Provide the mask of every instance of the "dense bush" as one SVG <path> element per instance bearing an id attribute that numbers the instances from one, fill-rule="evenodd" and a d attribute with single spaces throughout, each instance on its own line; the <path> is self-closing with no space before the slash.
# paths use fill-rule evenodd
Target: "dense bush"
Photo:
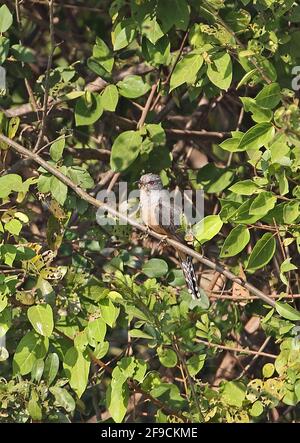
<path id="1" fill-rule="evenodd" d="M 1 111 L 0 116 L 0 422 L 72 421 L 243 422 L 299 421 L 300 381 L 299 300 L 300 200 L 299 172 L 300 166 L 299 55 L 300 7 L 294 0 L 102 0 L 58 2 L 7 0 L 0 8 Z M 84 190 L 94 197 L 100 189 L 115 189 L 118 180 L 126 181 L 131 190 L 143 171 L 159 173 L 166 187 L 205 191 L 205 218 L 189 232 L 190 243 L 206 258 L 211 269 L 198 261 L 194 264 L 201 283 L 201 300 L 191 301 L 173 249 L 126 225 L 100 226 L 96 221 L 96 209 Z M 224 268 L 253 285 L 241 286 Z M 213 271 L 214 262 L 223 265 Z"/>

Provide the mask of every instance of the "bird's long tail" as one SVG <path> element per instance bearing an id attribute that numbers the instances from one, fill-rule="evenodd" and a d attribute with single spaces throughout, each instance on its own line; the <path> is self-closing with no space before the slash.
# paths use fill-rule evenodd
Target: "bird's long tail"
<path id="1" fill-rule="evenodd" d="M 193 299 L 195 299 L 195 300 L 200 298 L 200 294 L 194 269 L 192 261 L 192 258 L 189 256 L 185 256 L 185 259 L 181 258 L 180 262 L 184 275 L 188 289 Z"/>

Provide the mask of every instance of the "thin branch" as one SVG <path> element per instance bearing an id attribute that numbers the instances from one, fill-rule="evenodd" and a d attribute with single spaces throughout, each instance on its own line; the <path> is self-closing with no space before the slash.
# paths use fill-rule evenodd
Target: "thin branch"
<path id="1" fill-rule="evenodd" d="M 42 115 L 41 127 L 36 144 L 33 151 L 37 151 L 40 149 L 45 132 L 46 128 L 47 113 L 49 93 L 50 86 L 49 84 L 50 72 L 52 64 L 54 49 L 55 51 L 54 31 L 53 0 L 49 0 L 49 20 L 50 42 L 50 50 L 47 65 L 45 77 L 45 84 L 44 95 Z"/>
<path id="2" fill-rule="evenodd" d="M 1 134 L 0 135 L 0 139 L 6 143 L 21 155 L 31 159 L 48 171 L 70 188 L 81 198 L 92 205 L 98 208 L 101 208 L 113 216 L 143 232 L 147 233 L 153 237 L 161 241 L 163 240 L 168 244 L 177 250 L 182 252 L 194 258 L 209 268 L 221 273 L 229 279 L 247 289 L 253 294 L 257 296 L 266 303 L 273 307 L 275 306 L 275 301 L 248 282 L 234 274 L 220 265 L 210 260 L 184 244 L 170 238 L 168 238 L 153 231 L 144 225 L 142 225 L 135 220 L 121 213 L 110 206 L 94 198 L 82 189 L 55 167 L 51 165 L 34 152 L 30 151 L 18 143 Z"/>
<path id="3" fill-rule="evenodd" d="M 272 337 L 267 337 L 262 344 L 257 352 L 257 353 L 251 360 L 243 370 L 241 374 L 239 375 L 238 379 L 242 378 L 249 370 L 253 365 L 259 356 L 262 355 L 264 349 L 265 349 L 269 342 L 271 338 Z"/>
<path id="4" fill-rule="evenodd" d="M 148 113 L 150 109 L 151 104 L 156 90 L 158 86 L 159 80 L 152 86 L 152 87 L 149 95 L 142 113 L 139 121 L 137 125 L 137 129 L 141 128 L 144 124 Z"/>
<path id="5" fill-rule="evenodd" d="M 167 85 L 169 82 L 179 60 L 183 51 L 185 43 L 189 33 L 189 27 L 186 31 L 182 41 L 177 55 L 175 59 L 174 63 L 166 79 L 163 83 L 165 85 Z M 159 101 L 161 96 L 161 92 L 159 92 L 151 108 L 151 110 L 154 110 Z"/>
<path id="6" fill-rule="evenodd" d="M 221 349 L 233 352 L 238 352 L 250 355 L 257 355 L 267 357 L 272 359 L 276 359 L 278 356 L 274 354 L 265 353 L 265 352 L 251 350 L 245 349 L 238 347 L 234 347 L 222 345 L 214 343 L 211 343 L 201 339 L 195 339 L 195 342 L 204 344 L 208 347 L 214 348 Z"/>
<path id="7" fill-rule="evenodd" d="M 215 138 L 222 139 L 230 136 L 230 132 L 216 132 L 203 130 L 199 131 L 199 130 L 178 129 L 177 129 L 165 129 L 165 132 L 170 135 L 177 135 L 189 137 L 202 138 L 206 139 L 207 138 Z"/>

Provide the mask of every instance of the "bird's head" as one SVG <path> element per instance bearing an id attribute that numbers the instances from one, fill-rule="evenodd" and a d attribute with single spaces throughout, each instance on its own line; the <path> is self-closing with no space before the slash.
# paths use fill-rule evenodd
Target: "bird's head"
<path id="1" fill-rule="evenodd" d="M 143 190 L 150 191 L 155 190 L 159 190 L 163 189 L 163 187 L 161 179 L 158 175 L 150 173 L 142 175 L 138 183 L 140 189 Z"/>

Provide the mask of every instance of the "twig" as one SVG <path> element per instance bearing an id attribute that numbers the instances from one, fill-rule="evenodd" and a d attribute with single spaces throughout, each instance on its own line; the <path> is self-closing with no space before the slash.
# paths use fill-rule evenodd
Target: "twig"
<path id="1" fill-rule="evenodd" d="M 177 55 L 175 59 L 174 63 L 166 79 L 163 84 L 166 85 L 168 84 L 174 71 L 177 64 L 180 58 L 184 48 L 185 43 L 189 33 L 189 27 L 186 31 L 182 41 Z M 151 110 L 154 110 L 159 101 L 161 96 L 161 92 L 159 92 L 151 108 Z"/>
<path id="2" fill-rule="evenodd" d="M 165 133 L 172 135 L 177 135 L 190 137 L 203 138 L 215 138 L 222 139 L 230 136 L 230 132 L 217 132 L 201 130 L 201 131 L 197 130 L 179 129 L 165 129 Z"/>
<path id="3" fill-rule="evenodd" d="M 243 377 L 249 370 L 253 365 L 259 356 L 262 355 L 263 350 L 265 349 L 271 338 L 272 337 L 267 337 L 262 344 L 257 352 L 257 353 L 251 360 L 243 370 L 242 372 L 237 379 L 239 379 Z"/>
<path id="4" fill-rule="evenodd" d="M 187 366 L 185 357 L 181 352 L 179 343 L 177 337 L 175 337 L 174 342 L 174 348 L 177 354 L 185 372 L 187 376 L 189 383 L 192 395 L 193 398 L 199 414 L 199 418 L 202 422 L 204 420 L 199 401 L 196 391 L 195 392 L 194 382 L 190 374 L 189 370 Z"/>
<path id="5" fill-rule="evenodd" d="M 237 302 L 247 300 L 256 300 L 260 298 L 261 297 L 255 296 L 237 296 L 233 297 L 232 295 L 225 295 L 217 293 L 220 291 L 209 291 L 209 296 L 212 298 L 218 299 L 222 300 L 222 299 L 226 300 L 230 300 L 234 302 Z M 300 298 L 300 294 L 292 294 L 294 295 L 289 294 L 283 295 L 285 296 L 280 295 L 276 295 L 270 294 L 272 295 L 267 295 L 271 298 L 276 300 L 277 299 L 295 299 Z"/>
<path id="6" fill-rule="evenodd" d="M 1 134 L 0 135 L 0 139 L 6 143 L 21 155 L 31 159 L 48 171 L 70 188 L 80 197 L 87 202 L 96 207 L 108 212 L 112 216 L 116 217 L 139 230 L 146 233 L 159 240 L 163 240 L 168 244 L 178 250 L 194 258 L 209 268 L 221 273 L 231 280 L 244 287 L 257 296 L 266 303 L 273 307 L 275 306 L 275 301 L 254 286 L 243 279 L 237 276 L 217 263 L 215 263 L 184 244 L 170 238 L 165 239 L 165 236 L 158 234 L 147 227 L 139 223 L 135 220 L 123 214 L 106 204 L 94 198 L 82 189 L 55 167 L 51 165 L 34 152 L 30 151 L 18 143 Z"/>
<path id="7" fill-rule="evenodd" d="M 151 104 L 156 90 L 159 82 L 159 79 L 152 87 L 149 95 L 144 108 L 141 115 L 140 120 L 139 120 L 137 125 L 137 129 L 141 128 L 144 124 L 148 113 L 150 109 Z"/>
<path id="8" fill-rule="evenodd" d="M 50 86 L 49 84 L 50 72 L 52 64 L 53 55 L 55 48 L 54 34 L 53 11 L 53 0 L 49 0 L 49 19 L 50 41 L 50 53 L 49 53 L 47 65 L 45 77 L 44 98 L 43 103 L 42 116 L 41 127 L 36 144 L 34 148 L 34 153 L 40 149 L 45 132 L 46 128 L 47 112 L 49 93 Z"/>
<path id="9" fill-rule="evenodd" d="M 208 347 L 221 349 L 234 352 L 238 352 L 251 355 L 257 355 L 267 357 L 272 359 L 276 359 L 278 356 L 276 355 L 263 352 L 245 349 L 237 347 L 234 347 L 222 345 L 214 343 L 211 343 L 201 339 L 195 339 L 195 342 L 204 344 Z"/>

